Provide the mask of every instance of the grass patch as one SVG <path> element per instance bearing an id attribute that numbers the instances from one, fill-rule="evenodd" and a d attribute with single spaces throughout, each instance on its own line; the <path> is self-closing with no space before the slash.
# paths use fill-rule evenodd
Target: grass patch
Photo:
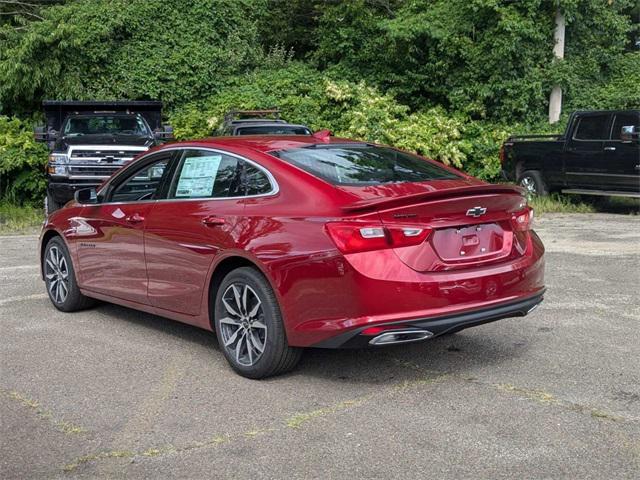
<path id="1" fill-rule="evenodd" d="M 597 211 L 593 204 L 583 202 L 581 197 L 575 196 L 564 196 L 557 194 L 552 194 L 552 195 L 541 197 L 534 197 L 529 200 L 529 204 L 533 207 L 537 215 L 541 215 L 545 213 L 594 213 Z"/>
<path id="2" fill-rule="evenodd" d="M 20 206 L 4 201 L 0 201 L 0 234 L 14 233 L 15 234 L 31 232 L 39 227 L 44 219 L 44 213 L 43 208 L 35 208 L 31 206 Z"/>
<path id="3" fill-rule="evenodd" d="M 636 215 L 640 214 L 640 199 L 623 197 L 590 196 L 588 195 L 563 195 L 555 193 L 548 196 L 530 198 L 529 203 L 535 210 L 537 215 L 541 215 L 545 213 L 610 213 Z"/>

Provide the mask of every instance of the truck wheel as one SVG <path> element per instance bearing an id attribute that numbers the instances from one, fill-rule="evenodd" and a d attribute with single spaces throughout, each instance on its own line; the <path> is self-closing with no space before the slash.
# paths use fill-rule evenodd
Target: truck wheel
<path id="1" fill-rule="evenodd" d="M 526 171 L 521 174 L 518 180 L 518 184 L 526 190 L 529 195 L 534 196 L 544 196 L 548 195 L 548 190 L 546 185 L 539 171 L 529 170 L 531 171 Z"/>
<path id="2" fill-rule="evenodd" d="M 63 207 L 64 205 L 63 203 L 57 202 L 51 194 L 51 193 L 47 191 L 47 194 L 45 200 L 45 215 L 47 216 Z"/>

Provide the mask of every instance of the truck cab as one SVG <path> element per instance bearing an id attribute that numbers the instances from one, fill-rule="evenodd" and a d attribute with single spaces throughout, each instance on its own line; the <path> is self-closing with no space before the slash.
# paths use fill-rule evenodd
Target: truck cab
<path id="1" fill-rule="evenodd" d="M 151 147 L 172 137 L 172 128 L 161 123 L 161 115 L 162 103 L 157 101 L 101 102 L 45 101 L 43 105 L 46 119 L 46 125 L 35 129 L 35 139 L 47 143 L 51 152 L 46 167 L 47 181 L 47 192 L 44 211 L 48 214 L 60 208 L 73 198 L 75 190 L 91 187 L 96 187 L 139 154 L 146 151 Z"/>
<path id="2" fill-rule="evenodd" d="M 618 111 L 579 111 L 572 114 L 563 135 L 531 135 L 510 137 L 502 146 L 503 173 L 507 179 L 517 182 L 532 194 L 543 195 L 553 191 L 589 195 L 640 197 L 640 110 L 622 110 Z"/>

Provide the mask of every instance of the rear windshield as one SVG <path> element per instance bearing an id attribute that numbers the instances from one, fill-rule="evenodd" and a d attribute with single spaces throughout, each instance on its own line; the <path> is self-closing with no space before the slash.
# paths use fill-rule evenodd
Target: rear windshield
<path id="1" fill-rule="evenodd" d="M 371 145 L 341 145 L 339 146 L 316 146 L 283 150 L 270 153 L 313 174 L 333 184 L 344 185 L 358 185 L 379 184 L 397 182 L 420 182 L 433 180 L 461 178 L 459 176 L 433 163 L 416 156 L 395 150 L 391 148 Z"/>
<path id="2" fill-rule="evenodd" d="M 260 126 L 242 127 L 237 129 L 237 134 L 240 135 L 307 135 L 311 134 L 310 130 L 305 127 L 297 126 Z"/>

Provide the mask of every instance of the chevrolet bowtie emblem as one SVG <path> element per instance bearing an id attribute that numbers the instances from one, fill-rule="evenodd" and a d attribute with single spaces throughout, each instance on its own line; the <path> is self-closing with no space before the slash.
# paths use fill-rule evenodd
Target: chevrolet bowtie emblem
<path id="1" fill-rule="evenodd" d="M 467 210 L 466 215 L 472 217 L 476 218 L 481 216 L 485 214 L 487 210 L 486 208 L 478 206 L 477 206 Z"/>

